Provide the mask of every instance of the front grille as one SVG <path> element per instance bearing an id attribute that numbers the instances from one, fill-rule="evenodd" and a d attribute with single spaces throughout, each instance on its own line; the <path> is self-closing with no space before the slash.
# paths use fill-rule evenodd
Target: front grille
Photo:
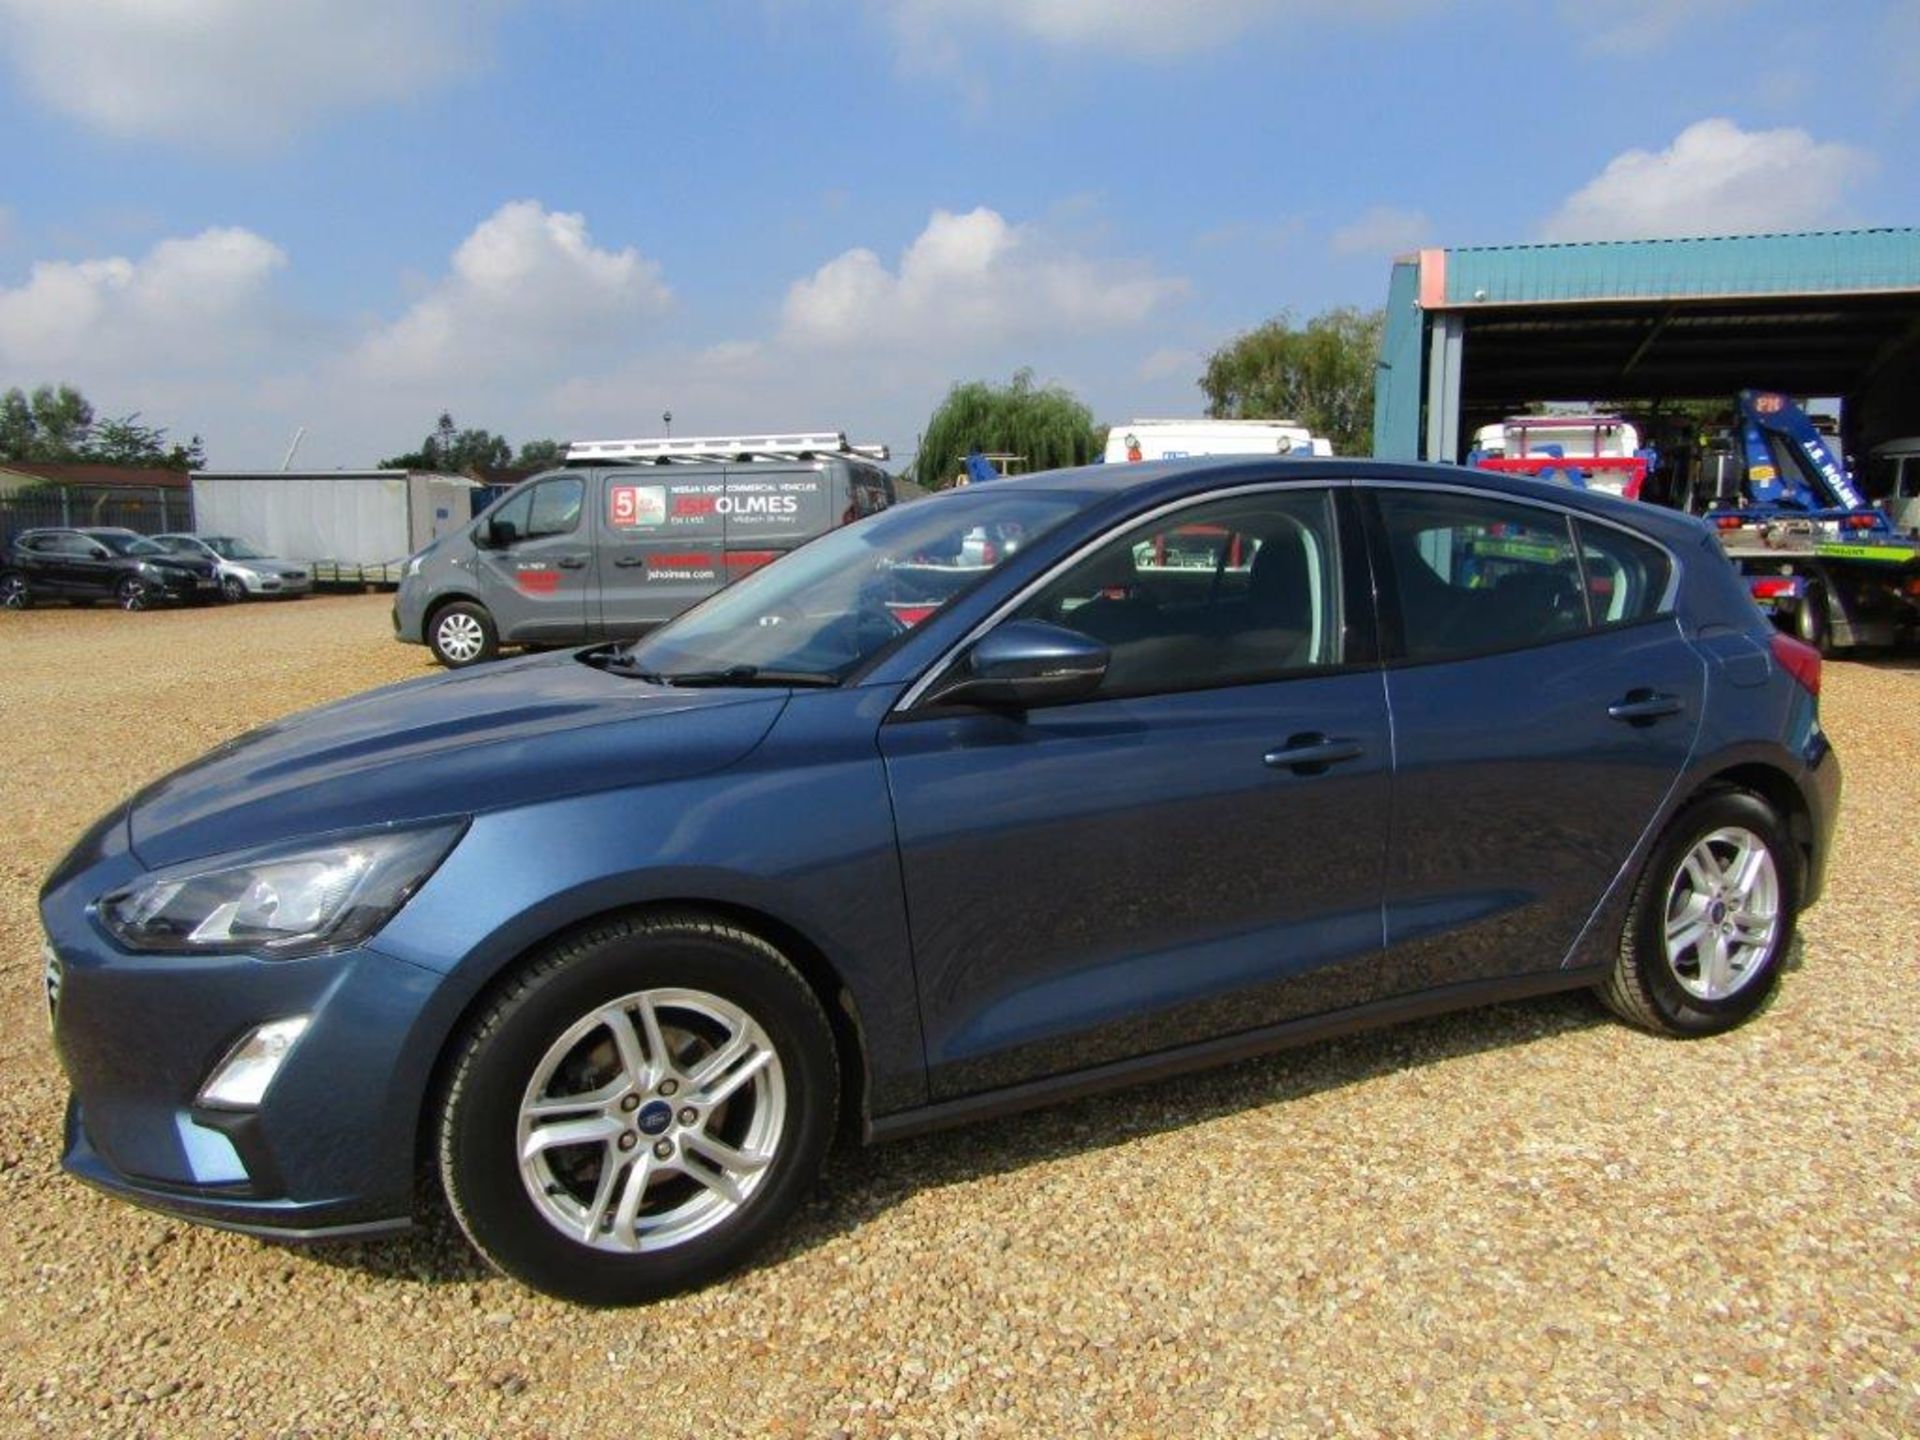
<path id="1" fill-rule="evenodd" d="M 63 964 L 49 941 L 42 941 L 43 981 L 50 1024 L 56 1018 L 63 977 Z"/>

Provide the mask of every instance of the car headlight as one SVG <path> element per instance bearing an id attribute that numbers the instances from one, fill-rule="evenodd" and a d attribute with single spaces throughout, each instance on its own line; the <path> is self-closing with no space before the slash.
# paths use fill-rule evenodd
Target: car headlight
<path id="1" fill-rule="evenodd" d="M 281 847 L 216 858 L 154 872 L 133 886 L 104 897 L 96 908 L 102 924 L 117 941 L 132 950 L 178 954 L 249 952 L 272 958 L 290 958 L 345 947 L 376 933 L 435 870 L 465 830 L 465 821 L 409 830 L 385 830 L 293 848 Z"/>

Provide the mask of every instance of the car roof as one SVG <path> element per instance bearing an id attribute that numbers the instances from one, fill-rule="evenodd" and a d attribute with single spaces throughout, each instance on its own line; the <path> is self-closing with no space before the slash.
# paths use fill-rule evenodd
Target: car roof
<path id="1" fill-rule="evenodd" d="M 1332 481 L 1362 478 L 1485 492 L 1491 498 L 1543 501 L 1638 529 L 1676 545 L 1706 534 L 1704 521 L 1664 507 L 1526 476 L 1455 465 L 1338 456 L 1291 459 L 1256 456 L 1224 456 L 1123 463 L 1103 463 L 980 482 L 967 490 L 997 491 L 1003 487 L 1129 496 L 1149 503 L 1241 483 L 1306 480 L 1319 477 Z"/>

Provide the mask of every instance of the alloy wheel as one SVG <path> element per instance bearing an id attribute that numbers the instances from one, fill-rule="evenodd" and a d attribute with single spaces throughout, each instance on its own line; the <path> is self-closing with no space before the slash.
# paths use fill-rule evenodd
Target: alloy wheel
<path id="1" fill-rule="evenodd" d="M 747 1203 L 776 1158 L 786 1124 L 786 1073 L 769 1037 L 752 1015 L 730 1000 L 696 989 L 660 988 L 630 994 L 581 1017 L 550 1045 L 534 1070 L 518 1110 L 516 1148 L 522 1179 L 537 1211 L 548 1224 L 577 1243 L 616 1253 L 657 1252 L 689 1241 L 724 1221 Z"/>
<path id="2" fill-rule="evenodd" d="M 145 586 L 135 578 L 129 577 L 121 582 L 117 595 L 118 603 L 123 610 L 132 612 L 145 610 L 148 605 L 148 593 Z"/>
<path id="3" fill-rule="evenodd" d="M 0 608 L 19 610 L 28 608 L 30 601 L 29 589 L 26 580 L 22 576 L 11 575 L 0 580 Z"/>
<path id="4" fill-rule="evenodd" d="M 1742 826 L 1727 826 L 1706 834 L 1686 853 L 1670 883 L 1665 911 L 1664 946 L 1668 965 L 1679 984 L 1695 999 L 1720 1002 L 1736 994 L 1764 970 L 1778 936 L 1780 921 L 1780 883 L 1777 865 L 1765 840 Z"/>

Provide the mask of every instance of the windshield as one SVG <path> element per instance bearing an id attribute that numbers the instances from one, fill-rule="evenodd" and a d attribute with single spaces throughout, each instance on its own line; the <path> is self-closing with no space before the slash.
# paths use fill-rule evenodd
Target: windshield
<path id="1" fill-rule="evenodd" d="M 633 668 L 668 679 L 693 675 L 745 680 L 757 673 L 830 681 L 842 680 L 892 641 L 980 582 L 1013 554 L 1097 498 L 1099 494 L 984 487 L 899 506 L 829 533 L 718 594 L 631 647 L 626 658 Z"/>
<path id="2" fill-rule="evenodd" d="M 234 537 L 210 536 L 203 538 L 203 543 L 221 558 L 232 561 L 271 558 L 266 552 L 257 549 L 243 539 Z"/>

